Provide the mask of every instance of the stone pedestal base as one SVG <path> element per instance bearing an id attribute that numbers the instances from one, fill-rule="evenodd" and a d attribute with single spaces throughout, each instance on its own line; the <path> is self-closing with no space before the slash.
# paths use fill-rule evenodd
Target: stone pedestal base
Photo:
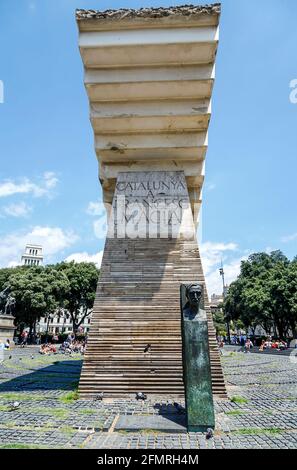
<path id="1" fill-rule="evenodd" d="M 15 329 L 14 322 L 14 318 L 13 316 L 0 314 L 0 342 L 4 342 L 5 343 L 7 339 L 9 339 L 12 346 L 14 344 L 13 341 L 14 333 Z"/>

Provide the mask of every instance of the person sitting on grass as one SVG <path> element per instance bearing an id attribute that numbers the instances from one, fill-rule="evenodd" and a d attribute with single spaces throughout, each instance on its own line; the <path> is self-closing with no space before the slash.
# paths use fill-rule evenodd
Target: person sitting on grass
<path id="1" fill-rule="evenodd" d="M 71 354 L 72 350 L 71 347 L 71 343 L 67 342 L 69 341 L 68 340 L 64 341 L 60 347 L 60 349 L 59 349 L 62 354 Z"/>
<path id="2" fill-rule="evenodd" d="M 251 340 L 249 339 L 248 338 L 245 344 L 245 352 L 248 353 L 250 352 L 250 350 L 253 346 L 253 344 Z"/>
<path id="3" fill-rule="evenodd" d="M 287 343 L 285 341 L 281 340 L 279 343 L 279 350 L 283 350 L 287 349 Z"/>
<path id="4" fill-rule="evenodd" d="M 41 344 L 40 348 L 39 349 L 39 353 L 42 354 L 42 355 L 47 353 L 46 348 L 47 350 L 47 345 L 45 344 Z"/>
<path id="5" fill-rule="evenodd" d="M 51 353 L 56 354 L 57 350 L 55 345 L 53 344 L 49 344 L 49 353 Z"/>
<path id="6" fill-rule="evenodd" d="M 56 349 L 55 345 L 50 344 L 52 343 L 46 343 L 48 344 L 43 344 L 40 346 L 39 353 L 43 355 L 49 355 L 53 353 L 54 354 L 56 354 Z"/>

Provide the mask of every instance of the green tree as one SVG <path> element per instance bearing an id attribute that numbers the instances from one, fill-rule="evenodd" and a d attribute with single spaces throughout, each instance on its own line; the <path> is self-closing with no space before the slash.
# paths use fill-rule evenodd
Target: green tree
<path id="1" fill-rule="evenodd" d="M 233 320 L 241 320 L 245 326 L 254 329 L 257 325 L 261 325 L 268 332 L 272 326 L 276 333 L 280 338 L 284 338 L 288 336 L 289 329 L 296 333 L 297 310 L 296 306 L 297 286 L 297 261 L 290 262 L 281 251 L 275 251 L 270 254 L 264 253 L 256 253 L 250 256 L 247 261 L 241 262 L 241 272 L 236 281 L 232 283 L 225 299 L 224 306 L 225 314 L 229 314 Z"/>
<path id="2" fill-rule="evenodd" d="M 216 330 L 216 334 L 220 336 L 227 336 L 226 321 L 224 314 L 222 310 L 222 305 L 219 305 L 218 308 L 216 308 L 212 315 L 213 317 L 214 325 Z"/>
<path id="3" fill-rule="evenodd" d="M 90 311 L 93 307 L 98 279 L 99 272 L 94 263 L 87 263 L 63 262 L 56 266 L 58 270 L 66 275 L 69 283 L 69 288 L 64 298 L 64 306 L 69 312 L 73 326 L 73 331 L 75 335 L 79 327 L 90 314 Z"/>
<path id="4" fill-rule="evenodd" d="M 7 288 L 9 278 L 12 274 L 16 274 L 23 271 L 27 268 L 24 266 L 15 266 L 17 267 L 5 268 L 1 268 L 0 271 L 0 291 L 2 291 L 6 286 Z"/>
<path id="5" fill-rule="evenodd" d="M 69 289 L 69 283 L 66 275 L 62 271 L 58 271 L 52 266 L 41 267 L 43 266 L 34 267 L 32 266 L 15 272 L 9 276 L 7 283 L 11 288 L 12 294 L 16 300 L 15 316 L 17 324 L 29 325 L 30 331 L 30 335 L 35 331 L 36 323 L 42 317 L 54 312 L 58 307 L 63 305 L 64 299 Z"/>

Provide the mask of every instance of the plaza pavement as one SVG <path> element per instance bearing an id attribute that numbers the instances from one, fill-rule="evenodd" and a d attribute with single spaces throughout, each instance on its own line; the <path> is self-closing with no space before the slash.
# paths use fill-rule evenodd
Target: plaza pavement
<path id="1" fill-rule="evenodd" d="M 80 355 L 67 356 L 63 355 L 41 356 L 36 347 L 28 347 L 24 349 L 16 348 L 12 351 L 6 352 L 4 361 L 0 366 L 0 448 L 91 448 L 100 449 L 123 448 L 158 449 L 277 448 L 297 448 L 297 357 L 278 355 L 245 354 L 240 352 L 225 352 L 222 360 L 228 391 L 229 399 L 215 399 L 216 421 L 216 430 L 213 438 L 207 440 L 204 434 L 180 432 L 168 433 L 150 429 L 131 432 L 116 430 L 118 421 L 133 416 L 140 424 L 149 418 L 159 417 L 150 421 L 157 424 L 162 418 L 174 424 L 182 418 L 173 405 L 173 397 L 162 398 L 153 396 L 144 402 L 137 402 L 134 398 L 98 401 L 77 399 L 77 389 L 82 360 Z M 17 409 L 12 409 L 12 403 L 19 402 Z"/>

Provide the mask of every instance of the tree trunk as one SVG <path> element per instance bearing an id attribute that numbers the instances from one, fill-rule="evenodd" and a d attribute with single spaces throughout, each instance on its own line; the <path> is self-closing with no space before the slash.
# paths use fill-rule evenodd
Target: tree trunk
<path id="1" fill-rule="evenodd" d="M 297 331 L 296 324 L 295 322 L 291 322 L 290 327 L 292 332 L 293 338 L 293 339 L 297 339 Z"/>
<path id="2" fill-rule="evenodd" d="M 284 339 L 284 326 L 282 322 L 277 322 L 276 327 L 277 327 L 279 339 Z"/>

